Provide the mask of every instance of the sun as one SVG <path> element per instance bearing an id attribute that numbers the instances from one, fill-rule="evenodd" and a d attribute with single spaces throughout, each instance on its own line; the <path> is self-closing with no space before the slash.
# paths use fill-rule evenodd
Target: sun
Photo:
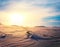
<path id="1" fill-rule="evenodd" d="M 9 17 L 9 24 L 12 25 L 22 25 L 24 21 L 24 15 L 16 13 L 12 14 L 10 14 Z"/>

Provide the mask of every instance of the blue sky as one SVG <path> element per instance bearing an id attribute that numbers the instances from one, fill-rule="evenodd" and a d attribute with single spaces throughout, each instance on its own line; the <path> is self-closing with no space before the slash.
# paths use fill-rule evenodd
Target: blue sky
<path id="1" fill-rule="evenodd" d="M 24 13 L 29 13 L 29 15 L 27 16 L 28 17 L 28 21 L 25 22 L 25 25 L 30 25 L 31 26 L 31 25 L 37 26 L 37 25 L 46 25 L 46 26 L 60 26 L 60 0 L 0 0 L 0 18 L 1 20 L 0 21 L 3 23 L 4 23 L 4 21 L 6 21 L 7 22 L 6 20 L 4 20 L 5 18 L 4 18 L 5 16 L 2 15 L 8 12 L 11 13 L 13 11 L 14 12 L 14 11 L 18 11 L 23 13 L 24 12 Z M 20 11 L 19 10 L 20 10 Z M 7 17 L 7 16 L 6 17 Z M 3 20 L 2 20 L 3 19 Z"/>
<path id="2" fill-rule="evenodd" d="M 60 15 L 56 15 L 58 16 L 53 16 L 44 18 L 44 21 L 47 22 L 48 25 L 56 26 L 60 26 Z"/>

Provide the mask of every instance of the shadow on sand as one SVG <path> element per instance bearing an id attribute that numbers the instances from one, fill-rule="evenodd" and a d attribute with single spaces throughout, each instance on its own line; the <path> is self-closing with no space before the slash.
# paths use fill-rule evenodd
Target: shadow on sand
<path id="1" fill-rule="evenodd" d="M 30 38 L 37 41 L 40 40 L 55 40 L 60 38 L 60 37 L 53 37 L 47 38 L 36 35 L 32 35 Z"/>
<path id="2" fill-rule="evenodd" d="M 47 38 L 40 36 L 39 36 L 36 34 L 30 31 L 27 31 L 27 38 L 33 39 L 34 40 L 38 40 L 36 41 L 41 40 L 53 40 L 60 39 L 60 37 L 52 36 L 51 36 Z M 43 36 L 48 36 L 44 34 Z"/>
<path id="3" fill-rule="evenodd" d="M 46 38 L 35 35 L 33 35 L 32 34 L 31 39 L 39 41 L 37 40 L 51 40 L 53 38 Z"/>

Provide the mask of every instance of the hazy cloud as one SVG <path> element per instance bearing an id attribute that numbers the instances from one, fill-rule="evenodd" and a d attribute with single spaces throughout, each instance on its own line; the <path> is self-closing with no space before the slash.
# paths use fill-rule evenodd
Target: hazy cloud
<path id="1" fill-rule="evenodd" d="M 56 15 L 58 16 L 53 16 L 44 18 L 44 22 L 45 20 L 46 24 L 50 25 L 54 26 L 52 25 L 57 26 L 57 25 L 60 26 L 60 15 Z"/>
<path id="2" fill-rule="evenodd" d="M 4 13 L 7 13 L 7 12 L 15 12 L 16 11 L 16 12 L 19 11 L 19 12 L 24 12 L 24 13 L 27 13 L 27 14 L 29 18 L 28 18 L 29 20 L 28 20 L 28 23 L 31 23 L 31 22 L 29 22 L 30 21 L 30 19 L 34 19 L 32 20 L 33 23 L 32 24 L 34 25 L 35 22 L 35 25 L 39 25 L 39 24 L 45 25 L 45 22 L 48 23 L 46 25 L 48 24 L 49 25 L 50 24 L 50 25 L 59 25 L 60 24 L 59 20 L 60 21 L 60 0 L 0 0 L 0 13 L 1 13 L 1 15 Z M 3 12 L 1 12 L 3 10 Z M 35 19 L 34 17 L 36 17 Z M 44 21 L 46 21 L 44 22 Z M 1 17 L 1 16 L 0 16 Z M 53 21 L 54 21 L 54 22 Z M 58 22 L 57 22 L 58 21 Z"/>

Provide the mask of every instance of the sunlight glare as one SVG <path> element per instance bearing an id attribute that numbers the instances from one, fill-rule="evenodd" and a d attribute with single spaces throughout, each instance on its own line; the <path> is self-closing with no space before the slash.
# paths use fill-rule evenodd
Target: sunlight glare
<path id="1" fill-rule="evenodd" d="M 10 14 L 9 18 L 9 22 L 11 23 L 8 24 L 13 25 L 22 25 L 24 21 L 24 15 L 18 14 Z"/>

